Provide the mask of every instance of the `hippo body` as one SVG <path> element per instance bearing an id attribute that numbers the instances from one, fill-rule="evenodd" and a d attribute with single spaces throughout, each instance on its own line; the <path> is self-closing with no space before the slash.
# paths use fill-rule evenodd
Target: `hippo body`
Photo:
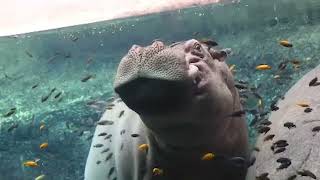
<path id="1" fill-rule="evenodd" d="M 113 102 L 114 106 L 106 111 L 98 123 L 92 142 L 91 148 L 88 157 L 85 172 L 85 180 L 174 180 L 178 179 L 191 180 L 244 180 L 246 175 L 249 154 L 248 149 L 248 137 L 247 126 L 243 116 L 232 116 L 233 113 L 241 110 L 238 92 L 234 86 L 233 76 L 225 62 L 226 52 L 215 50 L 208 45 L 193 39 L 168 46 L 159 41 L 155 41 L 152 45 L 145 47 L 134 45 L 120 62 L 114 84 L 116 93 L 121 97 Z M 204 158 L 213 153 L 213 158 Z"/>
<path id="2" fill-rule="evenodd" d="M 296 179 L 303 180 L 320 178 L 320 96 L 320 86 L 309 86 L 310 81 L 316 77 L 320 78 L 320 65 L 302 77 L 285 95 L 283 100 L 279 100 L 278 104 L 279 110 L 272 112 L 269 120 L 273 123 L 268 127 L 272 128 L 265 134 L 261 134 L 258 138 L 256 146 L 261 150 L 256 153 L 256 162 L 253 167 L 257 177 L 261 176 L 264 173 L 268 173 L 268 178 L 272 180 L 275 179 L 279 180 Z M 284 146 L 284 151 L 280 150 L 280 147 L 271 150 L 271 146 L 279 140 L 286 140 L 279 146 Z M 314 175 L 304 176 L 298 175 L 305 170 L 309 171 Z M 303 103 L 308 104 L 311 111 L 305 107 L 298 106 L 297 103 Z M 265 141 L 265 138 L 271 135 L 275 136 L 271 139 Z M 283 161 L 280 160 L 286 158 L 290 160 Z M 275 153 L 278 149 L 279 153 Z M 280 166 L 287 163 L 287 165 Z"/>

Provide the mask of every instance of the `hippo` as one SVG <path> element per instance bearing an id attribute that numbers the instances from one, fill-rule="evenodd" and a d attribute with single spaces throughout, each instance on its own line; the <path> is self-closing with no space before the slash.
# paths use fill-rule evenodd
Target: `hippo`
<path id="1" fill-rule="evenodd" d="M 259 135 L 256 145 L 256 147 L 261 151 L 255 152 L 256 160 L 255 164 L 251 167 L 254 171 L 256 178 L 262 180 L 272 179 L 281 180 L 287 180 L 300 179 L 298 180 L 316 179 L 320 179 L 320 104 L 320 84 L 318 80 L 320 73 L 320 65 L 305 75 L 292 87 L 288 91 L 283 98 L 279 100 L 269 118 L 271 125 L 268 126 L 269 131 Z"/>
<path id="2" fill-rule="evenodd" d="M 85 168 L 85 180 L 175 180 L 179 179 L 188 180 L 245 180 L 250 160 L 248 130 L 244 116 L 240 113 L 242 109 L 238 92 L 235 86 L 233 75 L 226 63 L 226 59 L 230 51 L 217 48 L 215 42 L 206 42 L 193 39 L 166 45 L 158 39 L 150 45 L 145 47 L 134 45 L 122 59 L 118 67 L 114 83 L 114 89 L 117 96 L 108 106 L 105 112 L 97 124 Z"/>

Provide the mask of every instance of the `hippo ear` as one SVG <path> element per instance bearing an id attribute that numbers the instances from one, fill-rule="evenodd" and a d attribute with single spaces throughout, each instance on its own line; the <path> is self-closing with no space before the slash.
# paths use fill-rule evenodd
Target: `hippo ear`
<path id="1" fill-rule="evenodd" d="M 213 59 L 216 59 L 220 61 L 225 61 L 225 60 L 230 53 L 231 55 L 231 49 L 229 48 L 224 49 L 220 50 L 216 50 L 212 48 L 209 49 L 210 54 Z"/>

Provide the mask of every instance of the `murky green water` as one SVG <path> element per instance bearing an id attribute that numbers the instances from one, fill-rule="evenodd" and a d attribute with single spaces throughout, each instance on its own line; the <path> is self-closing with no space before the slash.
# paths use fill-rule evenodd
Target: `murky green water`
<path id="1" fill-rule="evenodd" d="M 271 102 L 283 95 L 294 82 L 320 62 L 320 0 L 277 0 L 263 1 L 249 0 L 231 4 L 218 4 L 146 16 L 120 20 L 103 22 L 59 29 L 0 38 L 0 114 L 7 114 L 11 108 L 17 108 L 12 116 L 0 118 L 0 180 L 25 180 L 32 179 L 41 174 L 47 174 L 47 179 L 60 180 L 74 180 L 83 179 L 83 175 L 86 157 L 90 146 L 90 138 L 94 131 L 94 122 L 98 120 L 103 110 L 104 102 L 94 108 L 87 105 L 88 101 L 97 100 L 104 101 L 113 94 L 112 85 L 117 65 L 122 57 L 133 44 L 146 45 L 150 44 L 153 39 L 161 39 L 168 43 L 193 38 L 213 38 L 223 47 L 232 48 L 233 54 L 228 61 L 230 65 L 235 64 L 235 79 L 248 81 L 251 87 L 257 87 L 256 92 L 262 96 L 264 104 L 263 109 L 268 112 Z M 299 68 L 294 68 L 293 64 L 289 64 L 282 72 L 283 79 L 277 80 L 273 78 L 277 70 L 279 64 L 286 60 L 298 60 L 300 64 Z M 39 158 L 39 167 L 34 168 L 24 167 L 21 163 Z M 244 105 L 250 108 L 257 108 L 257 98 L 250 96 Z M 256 71 L 255 66 L 266 62 L 273 68 L 268 71 Z M 293 48 L 286 48 L 279 45 L 279 40 L 287 39 L 294 44 Z M 49 142 L 49 147 L 42 151 L 38 146 L 44 142 Z M 250 139 L 254 142 L 255 131 L 251 128 Z M 250 124 L 254 116 L 249 114 L 247 118 Z M 94 76 L 85 82 L 80 81 L 89 76 Z M 42 123 L 44 128 L 40 130 Z"/>

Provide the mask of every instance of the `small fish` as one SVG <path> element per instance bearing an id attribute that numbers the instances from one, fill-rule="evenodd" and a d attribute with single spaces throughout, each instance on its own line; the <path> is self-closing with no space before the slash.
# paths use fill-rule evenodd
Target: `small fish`
<path id="1" fill-rule="evenodd" d="M 258 102 L 258 107 L 263 108 L 263 104 L 262 99 L 259 99 Z"/>
<path id="2" fill-rule="evenodd" d="M 229 68 L 230 71 L 234 71 L 234 70 L 236 66 L 235 64 L 232 64 Z"/>
<path id="3" fill-rule="evenodd" d="M 274 154 L 277 154 L 285 151 L 287 149 L 284 147 L 283 147 L 276 149 L 274 152 Z"/>
<path id="4" fill-rule="evenodd" d="M 38 176 L 34 179 L 37 180 L 44 180 L 45 178 L 45 174 L 44 176 L 43 174 Z"/>
<path id="5" fill-rule="evenodd" d="M 97 125 L 112 125 L 115 123 L 112 121 L 107 120 L 103 120 L 98 122 L 97 121 Z"/>
<path id="6" fill-rule="evenodd" d="M 131 137 L 139 137 L 139 134 L 131 134 Z"/>
<path id="7" fill-rule="evenodd" d="M 288 143 L 287 142 L 286 140 L 285 140 L 279 140 L 273 143 L 277 145 L 278 144 Z"/>
<path id="8" fill-rule="evenodd" d="M 276 102 L 272 102 L 270 106 L 271 111 L 275 111 L 279 110 L 279 107 L 276 106 Z"/>
<path id="9" fill-rule="evenodd" d="M 44 129 L 45 128 L 45 124 L 41 124 L 39 128 L 40 130 L 40 131 Z"/>
<path id="10" fill-rule="evenodd" d="M 260 152 L 260 149 L 258 147 L 254 147 L 253 150 L 259 152 Z"/>
<path id="11" fill-rule="evenodd" d="M 280 75 L 274 75 L 273 78 L 276 79 L 280 79 Z"/>
<path id="12" fill-rule="evenodd" d="M 282 157 L 281 157 L 277 159 L 276 162 L 281 163 L 287 163 L 292 161 L 288 158 Z"/>
<path id="13" fill-rule="evenodd" d="M 212 160 L 213 159 L 215 155 L 214 154 L 210 152 L 211 153 L 207 153 L 202 156 L 201 160 L 206 160 L 204 161 Z"/>
<path id="14" fill-rule="evenodd" d="M 234 112 L 229 116 L 234 117 L 239 117 L 245 114 L 247 112 L 245 110 L 242 110 Z"/>
<path id="15" fill-rule="evenodd" d="M 205 44 L 210 47 L 214 47 L 218 45 L 218 43 L 213 40 L 209 39 L 203 39 L 198 42 L 200 42 Z"/>
<path id="16" fill-rule="evenodd" d="M 285 163 L 281 163 L 279 167 L 276 169 L 277 171 L 283 169 L 284 169 L 290 166 L 291 165 L 291 161 Z"/>
<path id="17" fill-rule="evenodd" d="M 268 111 L 264 112 L 261 112 L 260 115 L 261 117 L 265 116 L 270 112 Z"/>
<path id="18" fill-rule="evenodd" d="M 284 147 L 285 147 L 289 145 L 287 142 L 282 142 L 284 143 L 274 143 L 275 147 L 277 148 L 281 147 L 279 148 Z"/>
<path id="19" fill-rule="evenodd" d="M 302 171 L 297 171 L 297 175 L 298 174 L 302 176 L 306 176 L 310 177 L 314 179 L 317 179 L 316 175 L 310 171 L 308 170 L 303 169 Z"/>
<path id="20" fill-rule="evenodd" d="M 41 99 L 42 104 L 43 102 L 47 101 L 50 96 L 51 95 L 45 95 L 47 96 L 43 96 Z"/>
<path id="21" fill-rule="evenodd" d="M 111 159 L 113 155 L 113 153 L 111 153 L 106 157 L 105 161 L 107 161 Z"/>
<path id="22" fill-rule="evenodd" d="M 93 58 L 91 57 L 90 57 L 86 60 L 86 64 L 88 65 L 92 63 L 93 62 Z"/>
<path id="23" fill-rule="evenodd" d="M 111 149 L 107 148 L 102 151 L 100 152 L 103 153 L 107 152 Z"/>
<path id="24" fill-rule="evenodd" d="M 266 119 L 262 121 L 261 120 L 260 125 L 267 126 L 271 125 L 273 123 L 267 119 Z"/>
<path id="25" fill-rule="evenodd" d="M 258 176 L 256 176 L 256 180 L 270 180 L 268 177 L 269 173 L 263 173 Z"/>
<path id="26" fill-rule="evenodd" d="M 291 43 L 287 40 L 283 40 L 279 41 L 279 44 L 285 47 L 293 47 L 293 44 Z"/>
<path id="27" fill-rule="evenodd" d="M 3 117 L 8 117 L 14 114 L 14 112 L 15 114 L 17 109 L 14 107 L 15 108 L 11 108 L 8 112 L 3 115 Z"/>
<path id="28" fill-rule="evenodd" d="M 271 135 L 266 136 L 263 141 L 265 142 L 266 141 L 272 140 L 273 139 L 275 135 L 273 134 L 269 134 Z"/>
<path id="29" fill-rule="evenodd" d="M 304 110 L 305 113 L 309 113 L 312 112 L 313 109 L 308 107 Z"/>
<path id="30" fill-rule="evenodd" d="M 64 57 L 67 58 L 71 58 L 71 54 L 72 53 L 68 52 L 64 54 Z"/>
<path id="31" fill-rule="evenodd" d="M 313 78 L 309 83 L 309 86 L 315 86 L 318 80 L 318 78 L 317 77 Z M 318 85 L 318 84 L 317 83 L 317 85 Z"/>
<path id="32" fill-rule="evenodd" d="M 285 69 L 287 65 L 287 62 L 281 62 L 278 66 L 278 70 L 281 71 Z"/>
<path id="33" fill-rule="evenodd" d="M 42 97 L 41 100 L 42 103 L 48 100 L 48 99 L 56 89 L 57 88 L 53 88 L 53 90 L 52 88 L 48 95 Z"/>
<path id="34" fill-rule="evenodd" d="M 288 176 L 287 180 L 292 180 L 296 179 L 297 175 L 293 175 L 289 177 Z"/>
<path id="35" fill-rule="evenodd" d="M 125 132 L 125 129 L 124 129 L 120 131 L 120 135 L 121 135 L 125 134 L 126 130 Z"/>
<path id="36" fill-rule="evenodd" d="M 36 84 L 32 86 L 32 90 L 33 89 L 37 88 L 39 84 Z"/>
<path id="37" fill-rule="evenodd" d="M 79 38 L 75 36 L 71 36 L 71 40 L 74 42 L 76 42 Z"/>
<path id="38" fill-rule="evenodd" d="M 249 161 L 248 163 L 248 167 L 252 166 L 252 164 L 253 166 L 256 161 L 256 157 L 252 156 Z"/>
<path id="39" fill-rule="evenodd" d="M 41 150 L 42 149 L 46 149 L 48 147 L 48 143 L 46 142 L 44 143 L 43 143 L 39 146 Z"/>
<path id="40" fill-rule="evenodd" d="M 104 132 L 101 133 L 97 135 L 100 136 L 106 136 L 108 134 Z"/>
<path id="41" fill-rule="evenodd" d="M 34 161 L 27 161 L 22 164 L 25 166 L 32 167 L 36 167 L 39 165 Z"/>
<path id="42" fill-rule="evenodd" d="M 108 178 L 110 178 L 110 177 L 113 173 L 115 171 L 115 167 L 114 167 L 110 168 L 110 169 L 108 173 Z"/>
<path id="43" fill-rule="evenodd" d="M 263 126 L 259 128 L 258 131 L 258 132 L 262 134 L 262 133 L 266 134 L 270 129 L 271 128 L 267 126 Z"/>
<path id="44" fill-rule="evenodd" d="M 112 134 L 110 134 L 103 139 L 107 140 L 105 139 L 110 139 L 112 136 Z"/>
<path id="45" fill-rule="evenodd" d="M 33 56 L 29 51 L 25 50 L 25 52 L 31 59 Z"/>
<path id="46" fill-rule="evenodd" d="M 103 147 L 103 144 L 96 144 L 92 147 L 98 148 Z"/>
<path id="47" fill-rule="evenodd" d="M 199 32 L 193 32 L 192 35 L 195 36 L 199 35 Z"/>
<path id="48" fill-rule="evenodd" d="M 163 175 L 163 170 L 159 168 L 153 168 L 152 173 L 153 171 L 153 176 L 159 176 Z"/>
<path id="49" fill-rule="evenodd" d="M 18 128 L 18 124 L 16 123 L 15 123 L 9 127 L 7 131 L 10 132 L 15 129 Z"/>
<path id="50" fill-rule="evenodd" d="M 140 145 L 139 145 L 138 149 L 141 151 L 148 151 L 149 145 L 147 144 L 142 144 Z"/>
<path id="51" fill-rule="evenodd" d="M 119 118 L 122 117 L 123 113 L 124 115 L 124 110 L 122 110 L 119 114 L 118 118 L 119 116 Z"/>
<path id="52" fill-rule="evenodd" d="M 49 58 L 48 57 L 47 63 L 49 63 L 53 62 L 56 58 L 56 56 L 57 58 L 59 54 L 55 54 L 55 55 Z"/>
<path id="53" fill-rule="evenodd" d="M 271 68 L 272 67 L 266 64 L 262 64 L 257 66 L 256 65 L 256 70 L 270 70 Z"/>
<path id="54" fill-rule="evenodd" d="M 55 99 L 59 98 L 62 93 L 63 92 L 61 92 L 57 93 L 54 97 Z"/>
<path id="55" fill-rule="evenodd" d="M 290 122 L 286 122 L 285 124 L 284 122 L 284 127 L 285 127 L 289 128 L 287 129 L 296 128 L 296 125 L 294 123 Z"/>
<path id="56" fill-rule="evenodd" d="M 290 62 L 294 65 L 300 65 L 300 61 L 298 60 L 291 60 Z"/>
<path id="57" fill-rule="evenodd" d="M 81 79 L 81 82 L 85 82 L 92 78 L 95 78 L 97 76 L 95 75 L 89 75 L 85 76 L 85 77 Z"/>
<path id="58" fill-rule="evenodd" d="M 319 132 L 320 130 L 320 126 L 315 126 L 317 127 L 313 127 L 312 132 Z"/>
<path id="59" fill-rule="evenodd" d="M 120 150 L 122 150 L 124 146 L 123 142 L 122 144 L 121 142 Z"/>
<path id="60" fill-rule="evenodd" d="M 309 107 L 309 104 L 306 102 L 300 102 L 295 105 L 297 105 L 301 107 Z"/>
<path id="61" fill-rule="evenodd" d="M 248 87 L 242 84 L 235 84 L 235 87 L 238 89 L 248 89 Z"/>

